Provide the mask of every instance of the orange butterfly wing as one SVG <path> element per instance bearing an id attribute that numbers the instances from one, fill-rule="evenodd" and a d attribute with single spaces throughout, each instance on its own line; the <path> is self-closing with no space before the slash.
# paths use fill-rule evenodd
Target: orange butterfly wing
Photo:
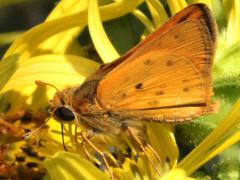
<path id="1" fill-rule="evenodd" d="M 213 111 L 213 104 L 210 99 L 212 94 L 211 79 L 211 70 L 213 57 L 215 50 L 215 44 L 216 34 L 213 19 L 204 5 L 191 5 L 168 21 L 164 26 L 168 28 L 167 30 L 161 28 L 155 32 L 155 36 L 151 35 L 142 43 L 131 51 L 129 56 L 117 66 L 103 77 L 98 86 L 97 91 L 97 101 L 104 109 L 108 109 L 116 113 L 120 113 L 127 117 L 129 116 L 149 120 L 180 121 L 191 119 L 194 117 L 208 113 Z M 174 25 L 174 22 L 179 22 L 180 17 L 192 17 Z M 200 14 L 208 14 L 207 19 L 202 16 L 196 16 Z"/>

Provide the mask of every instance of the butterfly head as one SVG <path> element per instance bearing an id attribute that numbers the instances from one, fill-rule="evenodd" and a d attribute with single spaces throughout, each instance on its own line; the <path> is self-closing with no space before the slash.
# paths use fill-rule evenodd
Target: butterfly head
<path id="1" fill-rule="evenodd" d="M 53 85 L 52 84 L 37 80 L 35 83 L 40 86 L 45 85 L 49 86 L 55 89 L 56 91 L 56 92 L 53 98 L 50 102 L 50 105 L 49 112 L 52 116 L 55 119 L 61 123 L 71 123 L 75 122 L 76 118 L 76 116 L 71 105 L 71 99 L 73 91 L 74 91 L 73 88 L 69 88 L 63 91 L 61 91 L 56 87 Z"/>
<path id="2" fill-rule="evenodd" d="M 50 110 L 49 108 L 50 113 L 54 119 L 61 123 L 72 123 L 76 121 L 76 116 L 74 111 L 71 105 L 71 91 L 68 90 L 68 89 L 64 91 L 57 91 L 53 98 L 50 102 L 51 108 L 50 106 Z"/>

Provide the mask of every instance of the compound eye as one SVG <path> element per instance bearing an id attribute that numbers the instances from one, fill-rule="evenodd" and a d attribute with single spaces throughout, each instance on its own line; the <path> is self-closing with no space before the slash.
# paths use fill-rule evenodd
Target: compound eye
<path id="1" fill-rule="evenodd" d="M 72 110 L 69 108 L 65 106 L 60 106 L 62 107 L 58 107 L 54 112 L 54 115 L 57 119 L 65 121 L 73 121 L 75 118 L 75 116 Z"/>

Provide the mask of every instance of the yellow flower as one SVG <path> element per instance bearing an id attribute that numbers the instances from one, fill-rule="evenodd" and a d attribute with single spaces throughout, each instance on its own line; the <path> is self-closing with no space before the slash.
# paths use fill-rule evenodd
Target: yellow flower
<path id="1" fill-rule="evenodd" d="M 152 17 L 152 21 L 137 7 L 144 2 L 144 0 L 135 0 L 129 1 L 119 0 L 108 4 L 99 5 L 97 0 L 80 1 L 78 0 L 61 0 L 48 17 L 45 22 L 31 29 L 15 40 L 5 54 L 0 64 L 0 88 L 1 92 L 0 111 L 6 111 L 4 118 L 12 119 L 11 115 L 15 115 L 23 110 L 31 113 L 30 119 L 37 120 L 47 116 L 45 111 L 48 104 L 55 91 L 52 87 L 36 87 L 35 81 L 39 80 L 53 85 L 60 89 L 73 86 L 80 85 L 84 80 L 88 76 L 99 68 L 99 63 L 89 58 L 85 58 L 86 52 L 80 44 L 75 40 L 88 24 L 90 36 L 99 55 L 104 63 L 108 63 L 119 57 L 119 53 L 115 49 L 105 32 L 102 21 L 118 18 L 130 12 L 141 21 L 149 33 L 162 24 L 168 17 L 163 5 L 157 0 L 145 0 L 146 3 Z M 179 152 L 174 135 L 174 126 L 154 123 L 149 123 L 147 132 L 150 143 L 159 156 L 162 162 L 153 160 L 162 175 L 157 174 L 148 159 L 144 156 L 147 154 L 152 158 L 157 158 L 149 148 L 146 153 L 140 154 L 137 161 L 133 158 L 137 155 L 133 146 L 131 149 L 131 153 L 128 158 L 124 150 L 118 156 L 122 156 L 125 158 L 120 167 L 113 166 L 119 158 L 114 158 L 112 154 L 108 152 L 108 161 L 113 161 L 110 168 L 114 175 L 120 179 L 148 179 L 157 178 L 165 180 L 170 179 L 192 179 L 189 176 L 209 160 L 240 139 L 239 125 L 240 121 L 239 113 L 240 105 L 240 101 L 237 101 L 228 114 L 212 133 L 207 136 L 196 148 L 179 162 Z M 47 170 L 46 179 L 109 179 L 109 174 L 100 171 L 101 167 L 97 168 L 89 161 L 83 158 L 84 153 L 80 144 L 75 139 L 73 129 L 75 125 L 64 125 L 64 132 L 65 144 L 70 152 L 63 152 L 61 129 L 61 125 L 52 119 L 47 122 L 49 126 L 48 130 L 43 129 L 36 129 L 31 133 L 35 135 L 41 139 L 29 139 L 26 144 L 18 142 L 12 146 L 28 147 L 37 152 L 39 159 L 35 162 L 40 163 L 40 157 L 47 157 L 43 164 Z M 227 29 L 227 37 L 229 44 L 238 43 L 240 39 L 238 38 L 231 40 L 232 34 L 240 35 L 237 29 L 240 23 L 238 4 L 235 0 L 231 5 L 229 12 L 229 23 Z M 187 6 L 186 0 L 172 1 L 168 0 L 168 5 L 172 15 Z M 32 122 L 34 123 L 23 127 L 32 129 L 43 122 Z M 212 2 L 203 0 L 198 2 L 203 2 L 214 8 Z M 217 78 L 222 68 L 219 64 L 219 68 L 215 72 Z M 94 162 L 98 163 L 100 159 L 96 156 L 92 156 Z M 106 149 L 100 140 L 97 147 Z M 21 118 L 27 116 L 25 111 L 20 116 Z M 16 148 L 16 153 L 21 154 L 20 149 Z M 105 141 L 111 145 L 112 141 L 103 139 Z M 124 148 L 131 145 L 127 141 Z M 233 21 L 237 25 L 232 27 Z M 19 122 L 14 123 L 18 126 Z M 216 83 L 219 79 L 216 78 Z"/>

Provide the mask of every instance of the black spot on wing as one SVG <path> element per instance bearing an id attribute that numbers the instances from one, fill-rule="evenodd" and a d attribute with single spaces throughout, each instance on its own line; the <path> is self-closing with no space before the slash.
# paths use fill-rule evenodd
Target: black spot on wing
<path id="1" fill-rule="evenodd" d="M 122 93 L 121 96 L 121 98 L 126 98 L 127 96 L 127 94 L 126 93 Z"/>
<path id="2" fill-rule="evenodd" d="M 146 65 L 152 64 L 151 63 L 153 62 L 149 59 L 147 59 L 142 62 Z"/>
<path id="3" fill-rule="evenodd" d="M 142 89 L 143 88 L 143 84 L 141 83 L 137 83 L 139 84 L 135 85 L 135 89 Z"/>
<path id="4" fill-rule="evenodd" d="M 187 87 L 183 88 L 183 92 L 189 92 L 189 88 L 185 88 Z"/>
<path id="5" fill-rule="evenodd" d="M 158 95 L 163 95 L 165 93 L 162 91 L 158 91 L 155 93 L 158 97 Z"/>
<path id="6" fill-rule="evenodd" d="M 167 66 L 172 66 L 174 64 L 172 60 L 168 60 L 166 63 Z"/>

